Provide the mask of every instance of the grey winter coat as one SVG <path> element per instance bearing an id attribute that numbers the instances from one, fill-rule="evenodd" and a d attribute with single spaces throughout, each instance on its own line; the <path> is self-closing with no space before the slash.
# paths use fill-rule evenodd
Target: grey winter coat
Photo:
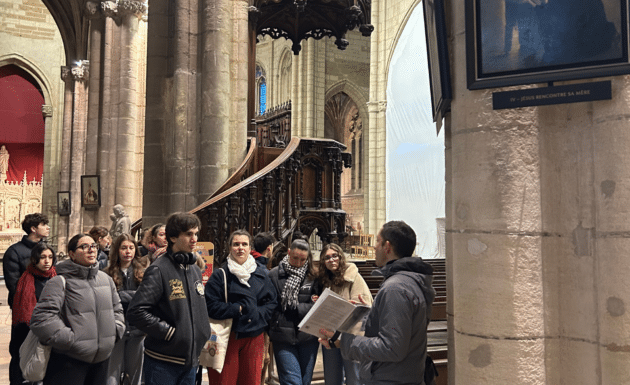
<path id="1" fill-rule="evenodd" d="M 123 336 L 125 329 L 123 310 L 115 285 L 110 277 L 99 269 L 97 264 L 87 267 L 77 264 L 69 259 L 56 265 L 57 273 L 66 279 L 65 290 L 61 276 L 54 277 L 47 283 L 34 310 L 31 321 L 31 329 L 42 343 L 51 345 L 54 351 L 87 363 L 97 363 L 106 360 L 112 352 L 115 342 Z"/>
<path id="2" fill-rule="evenodd" d="M 365 324 L 365 336 L 359 336 L 343 333 L 341 339 L 341 351 L 344 358 L 361 361 L 360 377 L 361 383 L 373 385 L 388 384 L 423 384 L 424 364 L 427 352 L 427 325 L 430 318 L 431 305 L 436 294 L 432 286 L 432 267 L 416 257 L 406 257 L 391 262 L 382 268 L 381 272 L 385 278 L 375 299 Z"/>

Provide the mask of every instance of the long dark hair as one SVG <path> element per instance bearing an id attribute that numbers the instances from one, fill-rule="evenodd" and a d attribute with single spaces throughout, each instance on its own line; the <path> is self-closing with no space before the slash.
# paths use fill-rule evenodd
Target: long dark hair
<path id="1" fill-rule="evenodd" d="M 114 241 L 110 249 L 108 265 L 104 270 L 104 272 L 111 276 L 118 290 L 121 290 L 123 282 L 123 278 L 121 270 L 119 250 L 123 242 L 126 241 L 133 243 L 135 250 L 134 258 L 133 258 L 132 263 L 134 275 L 134 279 L 137 284 L 141 283 L 145 270 L 149 264 L 149 260 L 147 256 L 141 256 L 138 249 L 138 246 L 133 236 L 125 233 L 117 237 Z"/>
<path id="2" fill-rule="evenodd" d="M 291 249 L 295 249 L 302 250 L 307 252 L 307 259 L 306 263 L 308 267 L 307 272 L 308 277 L 313 279 L 317 277 L 317 270 L 313 263 L 313 256 L 311 250 L 310 245 L 307 240 L 301 238 L 297 238 L 299 239 L 294 239 L 289 250 L 289 255 Z"/>
<path id="3" fill-rule="evenodd" d="M 345 283 L 344 276 L 348 266 L 346 263 L 346 259 L 345 254 L 340 246 L 334 243 L 329 243 L 323 247 L 320 253 L 319 269 L 317 279 L 322 283 L 323 287 L 329 288 L 334 286 L 336 287 L 341 286 Z M 336 271 L 332 271 L 327 268 L 325 264 L 325 254 L 332 249 L 339 255 L 339 267 Z"/>
<path id="4" fill-rule="evenodd" d="M 52 253 L 52 266 L 56 265 L 57 261 L 57 257 L 55 252 L 53 248 L 45 242 L 40 242 L 35 245 L 31 251 L 30 262 L 34 267 L 40 262 L 41 258 L 41 254 L 46 250 L 50 250 Z"/>

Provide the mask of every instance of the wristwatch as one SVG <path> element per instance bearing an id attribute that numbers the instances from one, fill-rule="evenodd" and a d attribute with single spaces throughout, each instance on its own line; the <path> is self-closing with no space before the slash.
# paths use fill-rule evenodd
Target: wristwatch
<path id="1" fill-rule="evenodd" d="M 340 335 L 340 331 L 336 331 L 332 337 L 328 339 L 328 342 L 330 346 L 330 348 L 337 348 L 336 344 L 335 343 L 338 339 Z"/>

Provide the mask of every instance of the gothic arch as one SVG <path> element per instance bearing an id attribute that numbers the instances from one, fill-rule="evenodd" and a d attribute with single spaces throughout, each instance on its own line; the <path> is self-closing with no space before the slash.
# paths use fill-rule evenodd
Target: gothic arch
<path id="1" fill-rule="evenodd" d="M 408 9 L 398 28 L 391 45 L 389 48 L 384 75 L 385 77 L 385 84 L 389 83 L 388 82 L 389 70 L 392 58 L 401 36 L 412 14 L 416 7 L 420 4 L 422 0 L 414 0 Z"/>
<path id="2" fill-rule="evenodd" d="M 50 106 L 55 105 L 56 100 L 53 99 L 50 82 L 44 73 L 37 65 L 28 59 L 18 54 L 13 53 L 6 55 L 0 56 L 0 68 L 9 65 L 15 65 L 29 74 L 38 84 L 43 93 L 45 104 Z"/>
<path id="3" fill-rule="evenodd" d="M 291 100 L 292 77 L 293 65 L 293 56 L 291 52 L 288 47 L 285 47 L 282 52 L 280 56 L 278 71 L 278 75 L 279 93 L 278 102 L 283 103 L 287 102 Z"/>
<path id="4" fill-rule="evenodd" d="M 325 97 L 325 101 L 328 102 L 332 97 L 340 92 L 343 92 L 349 96 L 356 104 L 359 110 L 360 115 L 363 119 L 364 125 L 367 129 L 368 119 L 369 117 L 367 107 L 368 97 L 354 84 L 346 80 L 342 80 L 338 82 L 333 84 L 327 91 Z"/>

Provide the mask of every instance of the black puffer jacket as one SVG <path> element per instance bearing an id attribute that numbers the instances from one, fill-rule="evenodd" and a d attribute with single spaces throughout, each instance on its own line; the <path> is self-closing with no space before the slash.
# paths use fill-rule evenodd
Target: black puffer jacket
<path id="1" fill-rule="evenodd" d="M 145 340 L 145 353 L 155 359 L 194 368 L 199 365 L 198 357 L 203 346 L 210 336 L 210 329 L 204 295 L 204 288 L 199 268 L 194 264 L 196 259 L 192 254 L 179 253 L 174 256 L 170 247 L 166 253 L 145 270 L 143 279 L 128 307 L 127 320 L 131 326 L 134 326 L 148 334 Z M 187 261 L 182 263 L 175 262 L 176 260 Z"/>
<path id="2" fill-rule="evenodd" d="M 277 291 L 278 301 L 278 305 L 271 318 L 269 334 L 271 341 L 293 345 L 299 343 L 314 339 L 316 339 L 316 337 L 298 330 L 298 325 L 314 304 L 312 300 L 313 295 L 319 296 L 323 290 L 322 286 L 312 278 L 307 275 L 301 284 L 298 296 L 298 306 L 296 310 L 288 307 L 283 312 L 281 302 L 281 295 L 289 275 L 282 266 L 282 262 L 280 265 L 274 268 L 269 272 L 269 276 Z"/>
<path id="3" fill-rule="evenodd" d="M 12 309 L 13 299 L 18 281 L 21 276 L 30 262 L 30 257 L 32 249 L 37 243 L 30 240 L 25 234 L 20 241 L 10 246 L 3 255 L 3 272 L 5 283 L 9 293 L 8 296 L 8 304 Z"/>

